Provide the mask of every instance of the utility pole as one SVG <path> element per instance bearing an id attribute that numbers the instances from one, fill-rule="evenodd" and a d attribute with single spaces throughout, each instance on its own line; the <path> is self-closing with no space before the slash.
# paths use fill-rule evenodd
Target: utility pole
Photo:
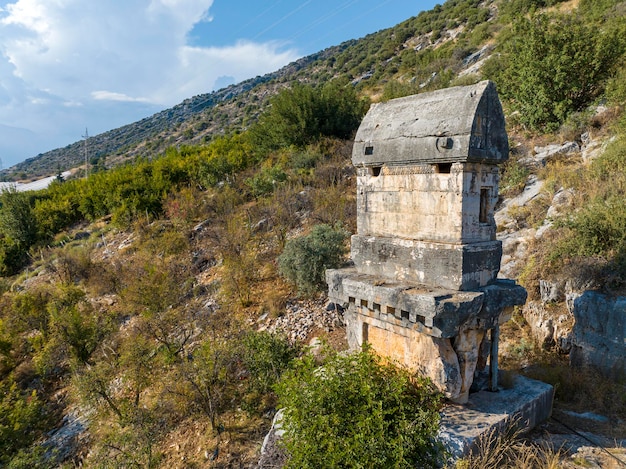
<path id="1" fill-rule="evenodd" d="M 81 136 L 84 138 L 84 149 L 85 169 L 85 178 L 87 178 L 89 174 L 88 159 L 88 140 L 89 136 L 88 134 L 88 130 L 86 127 L 85 134 Z"/>

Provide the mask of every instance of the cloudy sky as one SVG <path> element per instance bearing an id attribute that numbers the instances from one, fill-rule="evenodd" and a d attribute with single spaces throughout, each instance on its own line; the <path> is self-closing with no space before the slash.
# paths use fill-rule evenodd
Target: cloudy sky
<path id="1" fill-rule="evenodd" d="M 86 129 L 93 135 L 133 122 L 176 104 L 187 98 L 273 71 L 296 59 L 350 39 L 357 38 L 396 24 L 434 6 L 435 0 L 0 0 L 0 158 L 5 168 L 27 158 L 80 140 Z"/>

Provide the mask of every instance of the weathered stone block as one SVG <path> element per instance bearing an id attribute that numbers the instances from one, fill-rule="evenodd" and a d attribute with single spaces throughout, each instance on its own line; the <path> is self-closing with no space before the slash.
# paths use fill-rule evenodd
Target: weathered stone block
<path id="1" fill-rule="evenodd" d="M 596 292 L 587 291 L 574 299 L 570 299 L 571 309 L 575 319 L 575 323 L 572 333 L 572 348 L 570 354 L 570 359 L 573 365 L 591 366 L 608 375 L 614 374 L 620 376 L 626 376 L 626 297 L 616 297 L 612 298 Z"/>
<path id="2" fill-rule="evenodd" d="M 502 246 L 500 241 L 466 244 L 431 243 L 404 239 L 369 237 L 354 234 L 351 240 L 351 257 L 358 270 L 370 275 L 410 282 L 414 282 L 429 286 L 458 290 L 470 290 L 485 286 L 496 278 L 499 270 Z"/>
<path id="3" fill-rule="evenodd" d="M 520 376 L 517 376 L 512 387 L 507 389 L 502 388 L 497 392 L 481 391 L 470 395 L 468 403 L 463 406 L 448 406 L 442 411 L 440 429 L 438 438 L 454 458 L 461 458 L 475 448 L 479 438 L 485 438 L 492 434 L 504 431 L 509 426 L 514 425 L 520 428 L 531 429 L 551 416 L 554 388 L 548 384 Z"/>
<path id="4" fill-rule="evenodd" d="M 456 163 L 451 165 L 449 171 L 445 173 L 428 165 L 410 166 L 384 166 L 376 173 L 367 168 L 359 168 L 357 172 L 357 232 L 364 236 L 396 237 L 416 240 L 455 243 L 481 242 L 495 240 L 496 228 L 494 217 L 494 208 L 497 202 L 499 175 L 497 166 L 472 163 Z"/>

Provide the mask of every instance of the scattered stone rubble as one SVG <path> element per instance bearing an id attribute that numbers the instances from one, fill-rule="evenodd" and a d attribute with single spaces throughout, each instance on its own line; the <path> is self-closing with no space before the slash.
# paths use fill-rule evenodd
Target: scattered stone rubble
<path id="1" fill-rule="evenodd" d="M 322 331 L 328 333 L 343 327 L 344 326 L 342 310 L 334 307 L 326 307 L 327 300 L 325 298 L 316 300 L 294 301 L 287 304 L 284 314 L 274 319 L 268 319 L 267 316 L 260 319 L 266 323 L 261 328 L 272 332 L 280 332 L 285 334 L 290 341 L 295 342 L 306 342 L 311 339 L 313 334 Z"/>

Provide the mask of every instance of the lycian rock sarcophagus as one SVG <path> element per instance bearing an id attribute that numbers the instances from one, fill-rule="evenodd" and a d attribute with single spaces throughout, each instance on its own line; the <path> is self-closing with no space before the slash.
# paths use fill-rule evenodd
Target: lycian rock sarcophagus
<path id="1" fill-rule="evenodd" d="M 511 307 L 525 302 L 527 292 L 513 281 L 497 279 L 502 251 L 500 242 L 496 240 L 496 227 L 493 214 L 498 197 L 499 164 L 508 159 L 508 141 L 502 109 L 493 83 L 486 81 L 471 86 L 457 87 L 373 104 L 356 133 L 352 159 L 357 171 L 357 233 L 351 238 L 351 257 L 355 267 L 327 271 L 330 301 L 345 305 L 349 346 L 356 348 L 368 341 L 376 351 L 431 377 L 449 398 L 461 402 L 466 401 L 477 368 L 484 369 L 490 356 L 492 374 L 491 387 L 497 388 L 497 341 L 499 324 L 506 320 Z"/>

